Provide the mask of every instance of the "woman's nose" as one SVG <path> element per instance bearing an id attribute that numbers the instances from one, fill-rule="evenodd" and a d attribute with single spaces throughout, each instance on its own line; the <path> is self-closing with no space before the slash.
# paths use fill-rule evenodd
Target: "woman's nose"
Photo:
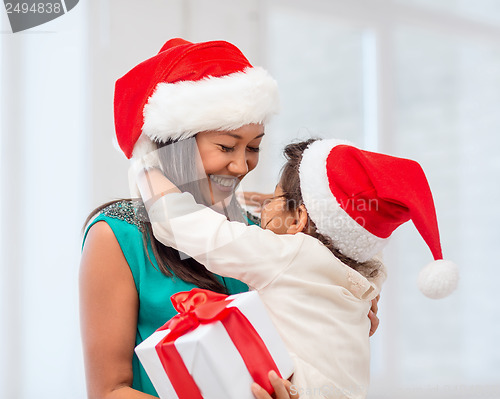
<path id="1" fill-rule="evenodd" d="M 238 155 L 232 159 L 228 166 L 228 169 L 230 173 L 238 176 L 245 175 L 249 170 L 248 163 L 245 155 Z"/>

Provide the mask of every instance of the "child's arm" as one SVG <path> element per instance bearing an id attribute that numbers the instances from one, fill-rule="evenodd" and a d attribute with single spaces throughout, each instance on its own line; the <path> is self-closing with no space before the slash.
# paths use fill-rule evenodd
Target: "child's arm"
<path id="1" fill-rule="evenodd" d="M 147 209 L 155 237 L 165 245 L 173 247 L 195 259 L 214 273 L 239 279 L 255 289 L 260 289 L 273 280 L 293 259 L 300 248 L 305 235 L 277 235 L 270 231 L 264 230 L 257 226 L 247 226 L 242 223 L 228 221 L 225 216 L 218 213 L 207 207 L 197 204 L 190 193 L 181 193 L 158 169 L 147 172 L 138 184 Z"/>

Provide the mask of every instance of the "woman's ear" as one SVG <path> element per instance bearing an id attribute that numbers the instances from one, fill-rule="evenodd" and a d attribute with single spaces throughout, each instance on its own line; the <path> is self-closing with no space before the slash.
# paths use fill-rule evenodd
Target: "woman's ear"
<path id="1" fill-rule="evenodd" d="M 307 211 L 304 205 L 302 203 L 295 211 L 294 217 L 294 221 L 292 223 L 288 228 L 286 233 L 289 234 L 295 234 L 300 232 L 304 232 L 308 224 L 308 216 Z"/>

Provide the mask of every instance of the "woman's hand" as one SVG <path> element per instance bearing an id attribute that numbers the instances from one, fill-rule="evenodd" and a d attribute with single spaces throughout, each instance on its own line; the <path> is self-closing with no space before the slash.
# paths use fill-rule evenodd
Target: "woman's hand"
<path id="1" fill-rule="evenodd" d="M 279 378 L 275 371 L 270 371 L 268 375 L 269 376 L 269 380 L 275 392 L 272 396 L 268 394 L 266 390 L 265 390 L 256 383 L 253 383 L 251 388 L 254 395 L 256 399 L 299 399 L 298 394 L 291 394 L 291 383 L 287 380 Z"/>
<path id="2" fill-rule="evenodd" d="M 371 322 L 371 326 L 369 335 L 370 337 L 375 333 L 378 328 L 380 322 L 378 316 L 377 318 L 378 306 L 378 302 L 380 298 L 379 294 L 377 297 L 372 300 L 372 306 L 368 314 L 368 316 Z"/>
<path id="3" fill-rule="evenodd" d="M 273 198 L 274 194 L 265 194 L 257 192 L 238 192 L 237 195 L 238 200 L 243 204 L 249 206 L 247 207 L 252 207 L 252 211 L 256 213 L 260 213 L 263 207 L 267 202 Z"/>

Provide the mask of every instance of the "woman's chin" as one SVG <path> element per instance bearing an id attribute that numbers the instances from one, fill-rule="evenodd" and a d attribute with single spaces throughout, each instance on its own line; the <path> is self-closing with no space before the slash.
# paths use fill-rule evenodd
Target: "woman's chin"
<path id="1" fill-rule="evenodd" d="M 236 178 L 224 176 L 218 176 L 210 175 L 209 178 L 210 185 L 212 197 L 212 201 L 215 205 L 220 202 L 224 202 L 226 203 L 231 199 L 234 192 L 240 181 Z"/>
<path id="2" fill-rule="evenodd" d="M 216 206 L 220 204 L 221 206 L 222 204 L 226 205 L 229 203 L 233 196 L 234 192 L 233 190 L 229 191 L 221 191 L 213 190 L 212 193 L 213 194 L 213 198 L 212 203 Z"/>

